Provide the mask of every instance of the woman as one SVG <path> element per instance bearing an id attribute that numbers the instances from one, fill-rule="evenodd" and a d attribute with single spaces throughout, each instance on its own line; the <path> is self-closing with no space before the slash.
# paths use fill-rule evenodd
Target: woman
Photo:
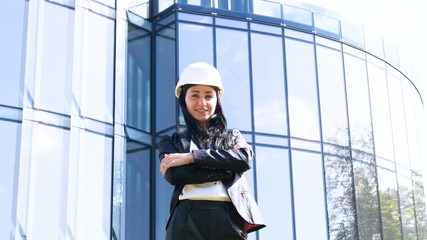
<path id="1" fill-rule="evenodd" d="M 212 66 L 206 63 L 199 62 L 190 65 L 183 70 L 176 88 L 176 96 L 179 100 L 187 127 L 186 130 L 177 132 L 170 136 L 163 137 L 159 145 L 161 162 L 160 169 L 166 180 L 175 187 L 172 197 L 170 209 L 171 215 L 166 227 L 166 240 L 205 240 L 209 239 L 222 240 L 247 239 L 247 233 L 263 228 L 265 225 L 257 205 L 242 174 L 250 168 L 254 156 L 250 146 L 245 141 L 240 132 L 236 130 L 228 131 L 226 120 L 221 107 L 220 98 L 224 91 L 218 71 Z"/>

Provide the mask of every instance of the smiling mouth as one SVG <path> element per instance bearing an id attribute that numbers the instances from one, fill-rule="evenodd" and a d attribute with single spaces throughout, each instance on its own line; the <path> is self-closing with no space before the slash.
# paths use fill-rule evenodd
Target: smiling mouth
<path id="1" fill-rule="evenodd" d="M 198 112 L 203 113 L 209 111 L 207 110 L 196 110 L 196 112 Z"/>

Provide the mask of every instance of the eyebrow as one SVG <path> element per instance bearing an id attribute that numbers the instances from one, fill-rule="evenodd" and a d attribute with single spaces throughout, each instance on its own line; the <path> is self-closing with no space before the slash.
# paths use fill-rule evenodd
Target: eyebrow
<path id="1" fill-rule="evenodd" d="M 194 93 L 192 92 L 200 93 L 200 91 L 196 90 L 192 90 L 189 92 Z M 204 92 L 206 93 L 212 93 L 215 91 L 209 91 L 211 90 Z"/>

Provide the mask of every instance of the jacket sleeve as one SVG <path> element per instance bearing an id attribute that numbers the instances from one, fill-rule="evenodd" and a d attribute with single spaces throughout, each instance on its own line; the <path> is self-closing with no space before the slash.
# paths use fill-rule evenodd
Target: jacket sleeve
<path id="1" fill-rule="evenodd" d="M 221 180 L 231 179 L 233 177 L 233 173 L 222 170 L 217 170 L 197 168 L 192 164 L 169 168 L 164 177 L 169 183 L 173 185 L 182 184 L 194 184 L 214 181 Z M 174 137 L 166 136 L 162 137 L 159 146 L 159 157 L 160 161 L 163 159 L 165 154 L 174 153 L 178 152 L 176 145 L 180 141 L 176 141 L 176 135 L 172 136 Z"/>
<path id="2" fill-rule="evenodd" d="M 243 172 L 249 170 L 252 166 L 252 161 L 254 157 L 254 152 L 250 149 L 246 148 L 234 149 L 221 149 L 215 150 L 209 149 L 197 150 L 193 150 L 194 160 L 194 166 L 198 168 L 204 169 L 215 170 L 223 170 L 237 172 Z M 244 138 L 238 130 L 234 130 L 233 133 L 235 140 L 235 144 L 241 141 L 244 141 Z"/>

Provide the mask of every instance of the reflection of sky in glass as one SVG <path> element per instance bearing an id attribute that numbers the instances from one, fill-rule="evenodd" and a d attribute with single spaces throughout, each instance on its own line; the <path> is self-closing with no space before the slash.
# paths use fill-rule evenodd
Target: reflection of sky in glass
<path id="1" fill-rule="evenodd" d="M 419 126 L 417 126 L 415 108 L 414 97 L 416 94 L 412 87 L 408 84 L 403 84 L 404 99 L 405 109 L 406 122 L 408 138 L 408 142 L 410 158 L 411 168 L 417 170 L 421 170 L 420 161 L 420 144 L 418 141 L 418 132 L 417 132 Z M 418 131 L 421 133 L 423 131 Z"/>
<path id="2" fill-rule="evenodd" d="M 173 126 L 176 121 L 176 98 L 174 93 L 176 80 L 175 75 L 175 39 L 171 39 L 159 36 L 156 39 L 156 63 L 160 66 L 160 62 L 162 67 L 157 67 L 156 68 L 156 112 L 157 116 L 163 116 L 161 117 L 156 117 L 156 132 Z"/>
<path id="3" fill-rule="evenodd" d="M 39 100 L 40 108 L 65 114 L 70 114 L 72 73 L 73 69 L 73 47 L 72 43 L 74 38 L 74 10 L 69 8 L 60 7 L 46 2 L 44 10 L 44 27 L 41 33 L 43 40 L 38 49 L 38 54 L 40 54 L 40 59 L 38 68 L 40 68 L 39 88 L 39 92 L 36 92 L 36 96 L 35 100 Z"/>
<path id="4" fill-rule="evenodd" d="M 89 11 L 83 11 L 86 20 L 82 30 L 85 32 L 83 39 L 83 45 L 81 51 L 81 70 L 82 98 L 81 109 L 83 115 L 99 120 L 112 123 L 113 96 L 114 62 L 114 21 Z M 101 36 L 106 41 L 98 41 Z"/>
<path id="5" fill-rule="evenodd" d="M 290 189 L 289 162 L 288 149 L 261 147 L 257 146 L 256 151 L 258 191 L 258 203 L 264 218 L 268 227 L 260 231 L 260 235 L 261 239 L 277 239 L 277 236 L 283 239 L 293 239 L 292 224 L 292 215 Z"/>
<path id="6" fill-rule="evenodd" d="M 212 27 L 209 27 L 191 24 L 180 23 L 178 27 L 179 27 L 179 35 L 178 33 L 179 41 L 179 73 L 181 73 L 184 68 L 190 64 L 195 62 L 202 61 L 213 65 L 213 34 Z"/>
<path id="7" fill-rule="evenodd" d="M 368 88 L 366 68 L 366 64 L 364 60 L 360 59 L 348 54 L 344 54 L 346 84 L 349 116 L 351 135 L 351 143 L 353 148 L 369 152 L 373 152 L 372 139 L 371 121 L 370 110 Z"/>
<path id="8" fill-rule="evenodd" d="M 216 33 L 217 43 L 217 67 L 221 75 L 222 81 L 224 88 L 224 94 L 221 99 L 223 106 L 224 113 L 228 122 L 228 128 L 237 128 L 237 129 L 250 131 L 252 130 L 251 125 L 252 124 L 251 117 L 249 66 L 248 55 L 248 36 L 247 32 L 222 29 L 218 27 Z"/>
<path id="9" fill-rule="evenodd" d="M 286 106 L 285 95 L 282 42 L 282 38 L 278 37 L 261 34 L 251 33 L 252 47 L 252 68 L 253 78 L 254 100 L 255 130 L 257 132 L 261 132 L 279 134 L 287 134 L 286 117 Z"/>
<path id="10" fill-rule="evenodd" d="M 391 128 L 390 116 L 388 100 L 388 94 L 385 70 L 376 66 L 372 64 L 368 64 L 369 82 L 370 92 L 373 123 L 375 145 L 375 149 L 376 155 L 383 157 L 390 160 L 394 160 L 393 155 L 394 157 L 393 151 L 390 150 L 393 148 L 393 142 Z"/>
<path id="11" fill-rule="evenodd" d="M 315 69 L 314 49 L 313 44 L 291 39 L 286 39 L 286 60 L 289 100 L 290 132 L 292 136 L 302 138 L 314 140 L 320 140 L 320 134 L 318 112 L 317 87 Z"/>
<path id="12" fill-rule="evenodd" d="M 65 238 L 65 232 L 67 220 L 67 196 L 69 157 L 69 150 L 70 146 L 69 141 L 70 134 L 69 131 L 43 125 L 35 125 L 33 133 L 33 143 L 30 173 L 30 178 L 29 205 L 29 209 L 33 210 L 29 217 L 29 228 L 34 238 L 52 239 L 59 238 Z"/>
<path id="13" fill-rule="evenodd" d="M 328 48 L 317 45 L 318 74 L 321 112 L 323 140 L 330 143 L 334 143 L 345 146 L 348 146 L 349 140 L 348 134 L 347 117 L 346 100 L 344 95 L 345 91 L 343 73 L 342 53 Z"/>
<path id="14" fill-rule="evenodd" d="M 405 114 L 404 105 L 403 107 L 402 86 L 401 81 L 392 74 L 387 75 L 388 82 L 390 99 L 391 119 L 393 131 L 393 135 L 395 158 L 396 162 L 401 165 L 405 167 L 409 168 L 409 155 L 408 150 L 406 129 Z"/>
<path id="15" fill-rule="evenodd" d="M 15 166 L 15 161 L 20 161 L 16 157 L 19 150 L 20 124 L 4 121 L 0 121 L 0 150 L 2 161 L 0 171 L 0 219 L 0 236 L 9 236 L 11 229 L 13 229 L 12 222 L 16 222 L 11 213 L 15 212 L 15 207 L 13 207 L 14 201 L 14 190 L 18 187 L 15 178 L 19 171 Z"/>
<path id="16" fill-rule="evenodd" d="M 323 173 L 322 161 L 320 155 L 306 152 L 292 151 L 292 163 L 294 194 L 295 211 L 296 231 L 297 239 L 307 239 L 326 240 L 327 235 L 326 230 L 326 220 L 324 188 Z"/>
<path id="17" fill-rule="evenodd" d="M 25 64 L 25 56 L 22 52 L 25 48 L 26 31 L 24 31 L 27 19 L 25 16 L 28 13 L 24 10 L 29 6 L 29 1 L 2 0 L 0 4 L 0 51 L 1 55 L 0 62 L 0 71 L 1 75 L 0 82 L 0 103 L 4 105 L 9 105 L 18 107 L 22 107 L 23 86 L 25 70 L 24 66 Z"/>

